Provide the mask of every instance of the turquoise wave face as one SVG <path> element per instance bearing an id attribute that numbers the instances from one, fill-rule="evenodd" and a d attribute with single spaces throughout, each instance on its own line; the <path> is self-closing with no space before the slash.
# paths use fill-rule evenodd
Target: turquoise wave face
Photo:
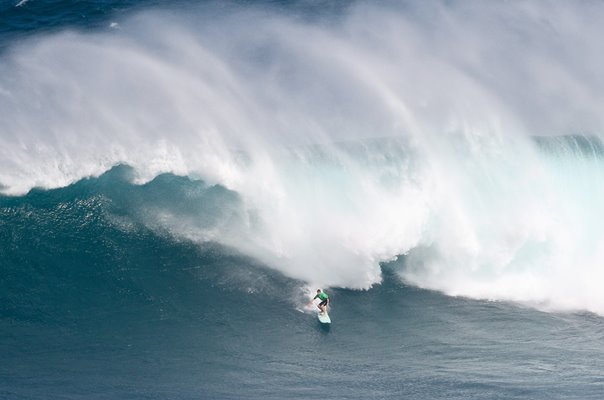
<path id="1" fill-rule="evenodd" d="M 2 316 L 9 319 L 56 324 L 99 318 L 99 313 L 109 319 L 114 315 L 153 315 L 161 317 L 164 297 L 173 299 L 194 293 L 199 282 L 209 281 L 216 286 L 223 280 L 232 280 L 232 290 L 262 290 L 253 286 L 269 274 L 265 271 L 249 282 L 236 282 L 238 274 L 244 277 L 260 271 L 261 266 L 236 252 L 212 243 L 201 244 L 178 239 L 165 227 L 149 221 L 148 214 L 177 217 L 182 221 L 192 217 L 203 229 L 214 230 L 232 216 L 228 208 L 239 201 L 236 195 L 220 187 L 171 175 L 163 175 L 144 185 L 132 185 L 128 180 L 131 170 L 126 167 L 117 167 L 98 178 L 84 180 L 65 188 L 48 191 L 34 190 L 24 197 L 0 197 L 0 250 L 3 273 L 1 301 Z M 170 287 L 179 287 L 175 293 Z"/>

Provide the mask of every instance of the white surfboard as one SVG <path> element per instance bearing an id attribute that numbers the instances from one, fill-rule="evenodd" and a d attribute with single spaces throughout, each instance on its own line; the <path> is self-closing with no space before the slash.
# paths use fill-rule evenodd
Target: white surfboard
<path id="1" fill-rule="evenodd" d="M 321 323 L 324 324 L 330 324 L 331 322 L 331 320 L 327 312 L 323 313 L 319 312 L 318 314 L 318 318 Z"/>

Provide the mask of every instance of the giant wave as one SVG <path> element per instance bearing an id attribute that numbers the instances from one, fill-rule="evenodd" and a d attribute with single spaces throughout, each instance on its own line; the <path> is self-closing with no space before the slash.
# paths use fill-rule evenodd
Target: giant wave
<path id="1" fill-rule="evenodd" d="M 309 20 L 258 7 L 227 14 L 218 7 L 204 7 L 186 17 L 165 11 L 140 14 L 108 32 L 64 32 L 24 42 L 7 50 L 0 60 L 0 184 L 5 195 L 20 196 L 36 186 L 47 189 L 67 186 L 85 177 L 98 176 L 120 163 L 132 166 L 130 183 L 143 184 L 166 172 L 204 182 L 225 194 L 222 200 L 177 193 L 159 207 L 140 197 L 134 215 L 146 226 L 199 243 L 219 243 L 254 258 L 290 277 L 314 284 L 364 289 L 381 282 L 380 263 L 401 259 L 400 275 L 409 283 L 455 295 L 517 301 L 555 310 L 587 309 L 604 315 L 604 296 L 598 288 L 604 233 L 597 223 L 602 216 L 600 118 L 601 82 L 592 78 L 602 67 L 600 44 L 573 29 L 579 19 L 596 38 L 603 7 L 591 4 L 584 9 L 548 2 L 554 11 L 545 13 L 545 5 L 519 5 L 509 8 L 438 3 L 423 6 L 373 5 L 360 2 L 350 7 L 343 17 Z M 510 54 L 525 54 L 526 59 L 511 59 Z M 590 60 L 577 66 L 576 59 Z M 566 135 L 580 131 L 590 135 Z"/>

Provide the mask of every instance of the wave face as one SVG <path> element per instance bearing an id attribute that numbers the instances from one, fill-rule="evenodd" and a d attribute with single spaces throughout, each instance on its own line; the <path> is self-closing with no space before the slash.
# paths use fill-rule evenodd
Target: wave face
<path id="1" fill-rule="evenodd" d="M 144 322 L 146 318 L 176 317 L 178 313 L 189 312 L 185 304 L 211 304 L 213 298 L 221 297 L 215 291 L 272 296 L 278 288 L 294 297 L 301 283 L 286 278 L 232 249 L 213 243 L 203 245 L 177 239 L 166 227 L 164 219 L 181 215 L 180 221 L 193 216 L 209 230 L 233 217 L 227 205 L 239 203 L 237 196 L 225 189 L 169 174 L 160 175 L 144 186 L 132 185 L 129 180 L 133 172 L 131 168 L 119 166 L 97 178 L 84 180 L 68 187 L 49 191 L 33 190 L 27 196 L 0 198 L 1 256 L 3 274 L 2 289 L 2 320 L 38 324 L 46 328 L 50 326 L 80 328 L 96 322 L 104 316 L 109 319 L 116 317 Z M 108 327 L 125 322 L 120 320 L 108 323 Z M 149 214 L 158 222 L 150 225 Z"/>
<path id="2" fill-rule="evenodd" d="M 167 172 L 200 183 L 157 204 L 152 193 L 137 192 L 135 200 L 124 197 L 136 221 L 147 228 L 198 243 L 219 243 L 295 279 L 319 285 L 366 289 L 382 281 L 380 263 L 404 259 L 398 273 L 409 283 L 454 295 L 518 301 L 554 310 L 584 309 L 604 314 L 604 296 L 598 288 L 604 232 L 597 222 L 602 215 L 601 161 L 602 96 L 601 19 L 604 7 L 596 3 L 582 7 L 552 2 L 510 5 L 436 2 L 422 5 L 355 3 L 323 15 L 296 9 L 291 16 L 280 7 L 208 4 L 187 11 L 168 9 L 146 11 L 92 30 L 71 30 L 36 35 L 6 48 L 0 59 L 0 183 L 4 194 L 19 197 L 33 188 L 53 189 L 104 173 L 117 165 L 129 165 L 129 184 L 142 185 Z"/>

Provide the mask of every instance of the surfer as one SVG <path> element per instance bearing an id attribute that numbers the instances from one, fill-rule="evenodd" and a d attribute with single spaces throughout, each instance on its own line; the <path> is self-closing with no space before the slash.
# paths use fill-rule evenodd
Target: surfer
<path id="1" fill-rule="evenodd" d="M 326 312 L 326 308 L 327 306 L 330 302 L 329 297 L 325 292 L 320 289 L 317 289 L 317 293 L 311 301 L 311 302 L 318 298 L 322 301 L 318 304 L 318 308 L 321 310 L 321 314 L 323 314 Z"/>

